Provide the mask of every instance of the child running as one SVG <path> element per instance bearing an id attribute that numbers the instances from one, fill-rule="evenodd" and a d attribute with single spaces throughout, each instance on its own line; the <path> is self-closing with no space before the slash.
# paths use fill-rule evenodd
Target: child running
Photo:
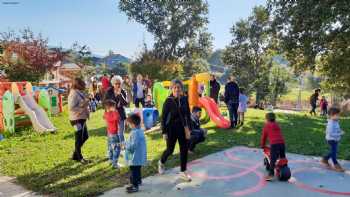
<path id="1" fill-rule="evenodd" d="M 343 172 L 345 171 L 340 165 L 337 160 L 337 156 L 338 144 L 344 132 L 340 129 L 339 120 L 340 109 L 335 107 L 331 107 L 329 110 L 329 117 L 326 130 L 326 139 L 328 143 L 330 148 L 330 152 L 321 160 L 321 163 L 326 165 L 326 167 L 331 168 L 331 166 L 328 162 L 328 161 L 331 157 L 334 166 L 334 170 L 338 171 L 339 172 Z"/>
<path id="2" fill-rule="evenodd" d="M 268 139 L 270 144 L 270 157 L 271 155 L 269 173 L 265 178 L 266 181 L 272 181 L 274 178 L 274 174 L 275 164 L 278 158 L 285 158 L 285 142 L 280 128 L 277 122 L 276 121 L 276 115 L 271 112 L 266 114 L 265 119 L 266 117 L 266 122 L 262 132 L 261 143 L 261 148 L 264 148 L 266 144 L 266 140 Z"/>
<path id="3" fill-rule="evenodd" d="M 325 96 L 322 96 L 322 100 L 321 98 L 320 102 L 321 116 L 326 116 L 328 112 L 327 113 L 328 105 L 328 101 L 327 101 Z"/>
<path id="4" fill-rule="evenodd" d="M 130 186 L 127 187 L 126 190 L 127 193 L 131 193 L 138 192 L 140 183 L 142 185 L 141 174 L 141 167 L 145 165 L 147 160 L 147 154 L 146 143 L 145 139 L 144 132 L 140 127 L 141 120 L 140 116 L 136 114 L 131 114 L 127 119 L 128 124 L 131 129 L 131 133 L 129 139 L 125 145 L 125 159 L 129 167 L 131 172 L 130 179 Z"/>
<path id="5" fill-rule="evenodd" d="M 118 129 L 118 125 L 120 117 L 119 113 L 116 109 L 116 103 L 112 100 L 106 100 L 105 103 L 105 109 L 104 118 L 106 122 L 107 126 L 108 146 L 108 156 L 113 168 L 119 168 L 118 160 L 120 153 L 121 149 L 120 138 L 119 140 Z"/>
<path id="6" fill-rule="evenodd" d="M 246 96 L 244 92 L 246 91 L 242 88 L 238 89 L 240 90 L 239 99 L 238 116 L 238 125 L 243 125 L 244 123 L 244 117 L 245 113 L 247 110 L 248 97 Z"/>

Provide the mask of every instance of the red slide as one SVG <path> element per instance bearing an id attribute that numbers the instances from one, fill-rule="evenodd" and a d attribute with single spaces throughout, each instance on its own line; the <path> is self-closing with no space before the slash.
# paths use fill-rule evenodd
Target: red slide
<path id="1" fill-rule="evenodd" d="M 205 108 L 209 115 L 209 116 L 214 123 L 220 128 L 229 128 L 230 126 L 230 121 L 224 118 L 221 114 L 217 105 L 213 99 L 209 97 L 200 97 L 199 100 L 199 104 L 202 105 L 203 108 Z"/>

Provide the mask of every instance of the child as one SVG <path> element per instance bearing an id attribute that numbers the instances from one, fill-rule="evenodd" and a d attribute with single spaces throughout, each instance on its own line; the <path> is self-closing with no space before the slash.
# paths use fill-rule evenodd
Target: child
<path id="1" fill-rule="evenodd" d="M 125 159 L 129 166 L 131 172 L 130 179 L 130 186 L 127 187 L 126 190 L 127 193 L 131 193 L 138 192 L 140 183 L 142 183 L 141 178 L 141 166 L 145 165 L 147 160 L 147 154 L 146 143 L 145 139 L 144 132 L 140 127 L 141 120 L 140 116 L 136 114 L 131 114 L 127 119 L 128 124 L 131 129 L 131 133 L 129 139 L 125 145 Z"/>
<path id="2" fill-rule="evenodd" d="M 202 109 L 198 107 L 194 106 L 196 107 L 193 107 L 191 117 L 191 136 L 189 142 L 189 153 L 192 154 L 196 145 L 197 144 L 205 141 L 205 138 L 207 134 L 207 130 L 200 128 L 200 121 L 201 113 Z"/>
<path id="3" fill-rule="evenodd" d="M 247 110 L 248 97 L 244 94 L 244 91 L 246 91 L 242 88 L 240 88 L 239 100 L 238 115 L 238 125 L 243 125 L 244 123 L 244 115 Z"/>
<path id="4" fill-rule="evenodd" d="M 97 109 L 97 103 L 93 95 L 90 95 L 89 100 L 89 108 L 90 112 L 95 112 Z"/>
<path id="5" fill-rule="evenodd" d="M 283 136 L 280 128 L 276 121 L 276 117 L 274 113 L 271 112 L 266 114 L 265 119 L 266 117 L 266 122 L 264 127 L 263 130 L 261 140 L 261 148 L 265 148 L 266 141 L 268 138 L 270 145 L 270 157 L 271 155 L 270 163 L 271 163 L 268 176 L 264 177 L 266 181 L 272 181 L 274 177 L 274 170 L 277 159 L 281 158 L 285 158 L 285 144 Z"/>
<path id="6" fill-rule="evenodd" d="M 151 95 L 147 95 L 145 102 L 145 106 L 143 107 L 148 108 L 153 108 L 154 106 Z"/>
<path id="7" fill-rule="evenodd" d="M 118 133 L 118 125 L 120 117 L 119 113 L 116 109 L 116 103 L 112 100 L 106 100 L 105 103 L 105 108 L 106 110 L 104 114 L 104 118 L 106 122 L 107 126 L 108 146 L 108 156 L 113 168 L 119 168 L 118 159 L 120 154 L 121 148 L 120 141 Z"/>
<path id="8" fill-rule="evenodd" d="M 322 116 L 326 116 L 327 114 L 328 103 L 325 96 L 322 96 L 322 99 L 320 101 L 321 115 Z"/>
<path id="9" fill-rule="evenodd" d="M 331 158 L 333 162 L 334 168 L 335 170 L 339 172 L 343 172 L 345 171 L 339 164 L 336 158 L 337 158 L 337 154 L 338 144 L 341 138 L 341 137 L 344 133 L 340 128 L 339 123 L 339 119 L 340 109 L 335 107 L 331 107 L 329 110 L 329 117 L 326 130 L 326 139 L 330 147 L 330 150 L 329 154 L 324 157 L 321 161 L 321 163 L 325 164 L 326 166 L 330 168 L 330 163 L 329 165 L 328 160 Z"/>

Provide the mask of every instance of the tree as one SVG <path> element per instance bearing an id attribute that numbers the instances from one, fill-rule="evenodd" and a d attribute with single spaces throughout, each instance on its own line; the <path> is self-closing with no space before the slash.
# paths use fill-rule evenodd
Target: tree
<path id="1" fill-rule="evenodd" d="M 113 67 L 111 70 L 111 71 L 113 74 L 117 74 L 123 76 L 128 74 L 129 66 L 131 66 L 127 63 L 122 63 L 124 62 L 117 64 L 117 66 Z"/>
<path id="2" fill-rule="evenodd" d="M 132 63 L 129 68 L 129 72 L 132 73 L 137 74 L 148 75 L 152 79 L 161 81 L 168 80 L 175 78 L 182 78 L 183 68 L 183 66 L 178 62 L 174 60 L 161 60 L 155 57 L 152 52 L 147 51 L 143 51 L 137 59 L 137 60 Z"/>
<path id="3" fill-rule="evenodd" d="M 305 70 L 319 70 L 323 75 L 329 84 L 336 88 L 350 90 L 350 70 L 349 66 L 350 62 L 350 5 L 348 0 L 325 1 L 313 0 L 300 0 L 296 1 L 278 0 L 268 0 L 268 6 L 272 13 L 274 19 L 273 24 L 273 28 L 281 43 L 280 47 L 285 53 L 291 64 L 297 72 L 301 72 Z M 318 58 L 321 61 L 317 62 Z"/>
<path id="4" fill-rule="evenodd" d="M 50 70 L 57 61 L 61 60 L 63 56 L 59 51 L 53 50 L 49 50 L 47 44 L 47 39 L 43 38 L 40 34 L 36 35 L 29 29 L 25 29 L 17 33 L 12 31 L 6 32 L 1 33 L 0 44 L 1 42 L 4 49 L 4 55 L 0 56 L 1 70 L 4 70 L 8 79 L 14 81 L 33 81 L 37 82 L 44 76 L 46 72 Z"/>
<path id="5" fill-rule="evenodd" d="M 225 50 L 222 58 L 224 63 L 231 66 L 233 75 L 236 76 L 240 86 L 245 88 L 249 94 L 251 91 L 256 90 L 256 102 L 259 103 L 268 93 L 269 75 L 268 73 L 271 66 L 270 62 L 272 57 L 272 50 L 269 50 L 271 41 L 270 22 L 269 12 L 264 6 L 258 6 L 253 9 L 253 13 L 245 20 L 241 20 L 235 23 L 232 28 L 231 31 L 233 38 L 230 44 Z"/>
<path id="6" fill-rule="evenodd" d="M 277 101 L 283 94 L 287 93 L 288 88 L 287 87 L 287 83 L 291 80 L 290 73 L 286 68 L 280 65 L 273 63 L 271 64 L 273 64 L 270 70 L 269 81 L 269 99 L 272 105 L 275 106 Z"/>
<path id="7" fill-rule="evenodd" d="M 156 57 L 164 61 L 182 58 L 188 58 L 195 54 L 201 57 L 207 53 L 211 47 L 211 35 L 206 32 L 206 26 L 208 22 L 207 13 L 208 15 L 208 3 L 202 0 L 182 1 L 159 1 L 137 0 L 120 0 L 119 5 L 119 9 L 127 15 L 130 20 L 134 20 L 146 27 L 147 31 L 153 34 L 155 40 L 153 52 Z"/>
<path id="8" fill-rule="evenodd" d="M 206 59 L 200 58 L 195 58 L 193 59 L 189 59 L 184 62 L 183 74 L 185 78 L 188 78 L 192 76 L 193 74 L 205 72 L 209 71 L 210 66 Z"/>

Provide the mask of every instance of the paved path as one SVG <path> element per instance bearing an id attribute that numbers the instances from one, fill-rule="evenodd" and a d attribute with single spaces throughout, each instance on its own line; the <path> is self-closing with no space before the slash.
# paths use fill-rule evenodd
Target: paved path
<path id="1" fill-rule="evenodd" d="M 15 178 L 0 176 L 0 197 L 33 197 L 38 196 L 34 193 L 32 192 L 27 190 L 20 186 L 15 183 Z"/>
<path id="2" fill-rule="evenodd" d="M 248 196 L 257 197 L 261 196 L 276 197 L 315 197 L 338 196 L 350 196 L 350 173 L 339 173 L 325 169 L 319 162 L 319 158 L 292 154 L 287 154 L 292 172 L 293 176 L 289 182 L 265 182 L 263 178 L 266 173 L 262 163 L 263 156 L 261 150 L 257 149 L 242 147 L 235 147 L 225 151 L 219 152 L 191 162 L 189 166 L 193 179 L 192 183 L 184 183 L 177 178 L 178 168 L 168 170 L 165 175 L 158 175 L 150 177 L 144 179 L 139 193 L 130 195 L 125 193 L 125 188 L 117 188 L 107 192 L 102 196 L 107 197 L 123 196 L 134 197 L 203 197 L 238 196 Z M 345 168 L 350 169 L 350 162 L 341 161 Z"/>

